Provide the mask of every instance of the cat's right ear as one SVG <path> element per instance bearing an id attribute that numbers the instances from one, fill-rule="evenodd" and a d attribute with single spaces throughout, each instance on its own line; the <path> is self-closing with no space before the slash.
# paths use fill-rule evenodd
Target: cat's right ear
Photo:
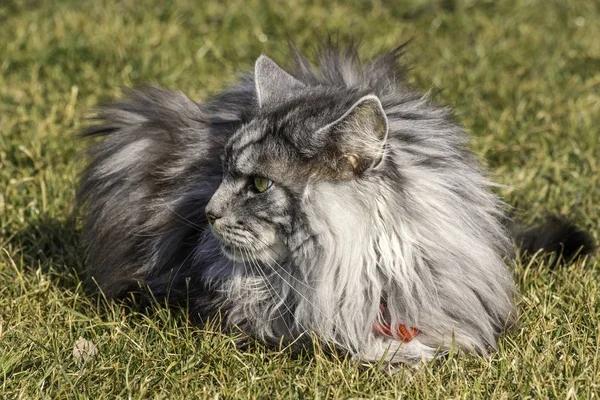
<path id="1" fill-rule="evenodd" d="M 316 134 L 329 143 L 323 154 L 335 176 L 341 179 L 351 179 L 362 174 L 368 169 L 377 166 L 383 157 L 384 148 L 388 133 L 388 119 L 379 98 L 373 94 L 362 97 L 355 103 L 339 118 L 335 121 L 318 130 Z"/>
<path id="2" fill-rule="evenodd" d="M 260 107 L 267 105 L 279 103 L 293 97 L 295 91 L 304 87 L 305 85 L 279 67 L 275 62 L 265 55 L 261 55 L 257 60 L 255 64 L 255 70 L 254 77 L 258 102 Z"/>

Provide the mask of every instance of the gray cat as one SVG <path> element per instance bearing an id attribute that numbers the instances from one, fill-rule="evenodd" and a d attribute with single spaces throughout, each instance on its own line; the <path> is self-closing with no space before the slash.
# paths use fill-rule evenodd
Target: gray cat
<path id="1" fill-rule="evenodd" d="M 237 327 L 269 344 L 300 342 L 313 336 L 362 360 L 414 363 L 444 354 L 452 346 L 484 354 L 495 347 L 497 336 L 515 321 L 515 285 L 504 259 L 511 254 L 511 238 L 505 226 L 504 207 L 468 146 L 468 138 L 446 109 L 408 88 L 398 61 L 402 47 L 365 64 L 359 62 L 355 45 L 343 49 L 323 48 L 317 69 L 296 51 L 294 71 L 289 74 L 264 55 L 257 59 L 253 75 L 204 104 L 198 104 L 181 94 L 154 88 L 130 92 L 128 99 L 102 108 L 97 116 L 100 122 L 87 130 L 87 135 L 105 135 L 105 139 L 91 151 L 91 161 L 83 177 L 78 197 L 86 212 L 85 234 L 89 258 L 89 275 L 109 298 L 120 298 L 133 293 L 188 307 L 190 314 L 202 321 L 220 314 L 225 328 Z M 517 238 L 527 250 L 562 248 L 567 255 L 592 251 L 591 237 L 568 223 L 555 219 L 551 231 L 531 230 L 519 233 Z"/>

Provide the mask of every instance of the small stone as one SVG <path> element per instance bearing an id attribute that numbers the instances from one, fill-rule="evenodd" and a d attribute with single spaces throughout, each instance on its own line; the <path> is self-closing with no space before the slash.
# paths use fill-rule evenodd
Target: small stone
<path id="1" fill-rule="evenodd" d="M 96 345 L 92 342 L 83 338 L 84 337 L 79 337 L 75 343 L 73 349 L 72 353 L 74 358 L 77 360 L 83 359 L 82 360 L 86 361 L 92 358 L 97 355 L 98 351 Z"/>

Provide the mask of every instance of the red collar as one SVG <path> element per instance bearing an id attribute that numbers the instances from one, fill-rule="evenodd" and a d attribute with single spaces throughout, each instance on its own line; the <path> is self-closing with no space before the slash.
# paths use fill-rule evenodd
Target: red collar
<path id="1" fill-rule="evenodd" d="M 386 304 L 382 302 L 380 305 L 380 318 L 374 322 L 372 327 L 373 331 L 381 335 L 395 338 L 401 341 L 406 343 L 411 341 L 418 333 L 419 335 L 419 330 L 402 324 L 398 325 L 396 332 L 392 332 L 392 330 L 389 323 L 385 322 L 378 322 L 380 321 L 384 321 L 384 315 Z"/>

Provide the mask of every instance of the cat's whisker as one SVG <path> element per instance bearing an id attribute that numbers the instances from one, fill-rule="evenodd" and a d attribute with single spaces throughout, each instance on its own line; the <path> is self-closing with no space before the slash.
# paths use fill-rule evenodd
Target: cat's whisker
<path id="1" fill-rule="evenodd" d="M 316 311 L 320 314 L 334 326 L 338 330 L 342 333 L 346 331 L 340 327 L 333 319 L 329 317 L 318 307 L 312 302 L 296 288 L 280 274 L 278 272 L 270 263 L 266 262 L 264 263 L 291 289 L 295 292 L 305 301 Z"/>
<path id="2" fill-rule="evenodd" d="M 270 293 L 278 297 L 279 303 L 274 306 L 275 309 L 280 310 L 281 306 L 280 305 L 284 306 L 292 317 L 293 313 L 287 304 L 285 300 L 278 292 L 269 281 L 269 280 L 264 271 L 263 271 L 255 257 L 251 254 L 249 250 L 245 250 L 250 258 L 254 260 L 254 264 L 256 267 L 259 274 L 263 277 L 264 281 L 270 289 Z M 284 324 L 289 333 L 292 334 L 293 331 L 287 323 L 285 318 L 281 311 L 279 311 L 280 316 L 281 320 Z"/>
<path id="3" fill-rule="evenodd" d="M 276 254 L 280 255 L 277 252 L 270 248 L 271 247 L 260 238 L 256 236 L 256 239 L 266 246 L 268 250 L 263 252 L 264 256 L 265 255 L 280 268 L 280 270 L 284 272 L 294 280 L 305 287 L 310 290 L 316 290 L 312 287 L 308 283 L 304 282 L 295 276 L 281 265 L 281 264 L 270 255 L 268 251 L 273 250 Z"/>
<path id="4" fill-rule="evenodd" d="M 197 229 L 203 231 L 204 231 L 208 228 L 205 226 L 201 226 L 193 222 L 181 215 L 170 206 L 166 201 L 162 195 L 158 195 L 158 196 L 163 203 L 170 211 L 184 222 L 188 227 Z"/>
<path id="5" fill-rule="evenodd" d="M 266 260 L 264 260 L 264 264 L 268 266 L 285 284 L 299 296 L 313 307 L 314 311 L 315 310 L 328 320 L 335 328 L 341 332 L 345 332 L 334 320 L 330 318 L 324 313 L 312 302 L 304 295 L 293 285 L 287 280 Z M 267 251 L 263 253 L 273 262 L 278 266 L 280 270 L 285 272 L 289 276 L 294 279 L 294 280 L 308 289 L 314 291 L 315 289 L 297 278 L 279 264 Z M 263 241 L 257 237 L 254 237 L 266 246 L 269 246 Z"/>
<path id="6" fill-rule="evenodd" d="M 194 253 L 190 251 L 188 255 L 185 258 L 179 265 L 177 269 L 175 271 L 170 277 L 169 288 L 169 292 L 170 292 L 170 288 L 173 282 L 175 282 L 175 278 L 176 278 L 180 271 L 183 266 Z M 168 292 L 167 297 L 168 297 L 170 293 L 169 294 Z"/>
<path id="7" fill-rule="evenodd" d="M 139 233 L 132 231 L 127 231 L 128 234 L 134 237 L 151 238 L 160 236 L 168 234 L 179 230 L 183 228 L 180 226 L 164 231 L 160 231 L 155 233 Z"/>
<path id="8" fill-rule="evenodd" d="M 203 249 L 198 252 L 202 253 L 208 253 L 208 255 L 212 255 L 217 251 L 222 250 L 221 245 L 217 243 L 211 247 L 207 248 L 201 248 Z"/>
<path id="9" fill-rule="evenodd" d="M 240 255 L 242 260 L 242 264 L 244 269 L 244 275 L 246 276 L 251 275 L 248 272 L 248 268 L 245 261 L 243 252 L 241 252 Z"/>
<path id="10" fill-rule="evenodd" d="M 194 262 L 201 262 L 203 257 L 209 258 L 222 256 L 228 259 L 224 253 L 221 245 L 219 241 L 215 239 L 213 245 L 208 247 L 206 245 L 207 242 L 211 237 L 214 238 L 210 232 L 206 232 L 201 235 L 201 238 L 199 244 L 195 246 L 193 253 L 194 253 Z"/>

